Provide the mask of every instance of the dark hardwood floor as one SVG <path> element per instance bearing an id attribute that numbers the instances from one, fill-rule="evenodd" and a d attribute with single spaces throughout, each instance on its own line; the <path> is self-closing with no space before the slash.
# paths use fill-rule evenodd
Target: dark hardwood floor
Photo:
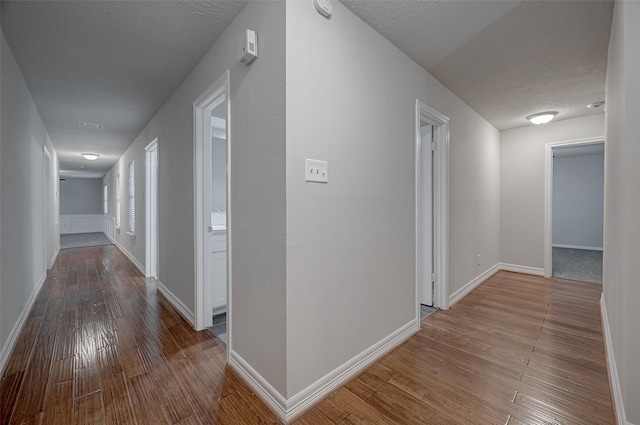
<path id="1" fill-rule="evenodd" d="M 254 424 L 278 422 L 268 409 L 232 371 L 225 367 L 225 347 L 207 332 L 195 332 L 156 290 L 155 280 L 144 278 L 115 246 L 62 250 L 22 331 L 0 385 L 0 424 Z M 576 424 L 614 424 L 598 305 L 601 286 L 500 272 L 448 311 L 439 311 L 424 320 L 420 332 L 300 418 L 297 424 Z"/>

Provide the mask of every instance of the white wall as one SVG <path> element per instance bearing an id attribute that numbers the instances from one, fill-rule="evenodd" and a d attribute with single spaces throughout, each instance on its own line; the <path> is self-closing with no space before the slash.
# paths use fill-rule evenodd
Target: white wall
<path id="1" fill-rule="evenodd" d="M 538 126 L 533 125 L 501 132 L 500 150 L 501 154 L 500 163 L 501 186 L 500 193 L 500 260 L 504 263 L 544 269 L 544 241 L 545 147 L 546 143 L 583 139 L 604 136 L 604 113 L 575 119 L 557 121 Z"/>
<path id="2" fill-rule="evenodd" d="M 553 163 L 553 183 L 552 240 L 553 245 L 558 245 L 602 249 L 603 245 L 604 176 L 604 153 L 595 155 L 589 155 L 565 157 L 555 157 Z"/>
<path id="3" fill-rule="evenodd" d="M 621 405 L 627 423 L 640 424 L 640 368 L 637 360 L 640 349 L 640 335 L 637 331 L 640 320 L 640 309 L 637 304 L 640 299 L 640 201 L 640 168 L 637 163 L 640 156 L 640 144 L 637 139 L 640 132 L 640 121 L 635 117 L 640 108 L 640 53 L 636 43 L 640 38 L 640 2 L 616 0 L 610 41 L 606 88 L 607 124 L 605 151 L 605 209 L 603 279 L 603 291 L 609 328 L 605 330 L 610 338 L 610 360 L 616 367 L 618 376 L 614 376 L 614 391 L 622 398 L 617 400 Z M 621 423 L 626 424 L 622 416 Z"/>
<path id="4" fill-rule="evenodd" d="M 325 19 L 316 12 L 311 2 L 288 2 L 287 7 L 287 209 L 287 396 L 293 396 L 413 320 L 418 301 L 415 297 L 415 202 L 414 197 L 415 103 L 417 97 L 450 118 L 451 147 L 450 184 L 450 291 L 454 292 L 499 261 L 499 132 L 394 46 L 336 1 L 331 19 Z M 329 184 L 304 183 L 304 158 L 327 160 L 329 165 Z M 484 264 L 477 266 L 477 254 L 482 254 Z"/>
<path id="5" fill-rule="evenodd" d="M 52 255 L 50 246 L 45 253 L 45 231 L 52 242 L 57 240 L 57 228 L 46 228 L 43 217 L 44 203 L 43 146 L 47 147 L 52 156 L 52 163 L 48 194 L 57 193 L 58 159 L 20 70 L 2 32 L 0 39 L 1 72 L 0 145 L 0 202 L 2 206 L 0 221 L 0 310 L 0 369 L 4 368 L 6 359 L 40 285 L 46 276 L 47 257 Z M 59 207 L 54 200 L 55 211 Z"/>
<path id="6" fill-rule="evenodd" d="M 66 180 L 60 182 L 60 214 L 64 215 L 77 214 L 103 214 L 103 186 L 102 179 L 66 178 Z"/>
<path id="7" fill-rule="evenodd" d="M 115 174 L 120 171 L 122 189 L 122 230 L 117 239 L 140 263 L 144 263 L 145 200 L 144 169 L 144 147 L 159 136 L 159 281 L 193 313 L 195 290 L 194 280 L 193 102 L 229 68 L 231 76 L 230 100 L 231 104 L 230 134 L 232 192 L 231 196 L 233 231 L 231 238 L 233 249 L 232 275 L 237 285 L 233 286 L 233 339 L 231 349 L 248 363 L 282 394 L 286 391 L 285 342 L 285 113 L 284 2 L 255 2 L 246 6 L 176 91 L 152 119 L 105 178 L 115 188 Z M 126 235 L 126 185 L 127 165 L 132 159 L 136 159 L 136 190 L 137 234 L 135 240 Z M 237 42 L 243 30 L 254 29 L 259 37 L 259 57 L 249 68 L 237 62 Z M 110 210 L 115 207 L 115 189 L 110 194 Z"/>

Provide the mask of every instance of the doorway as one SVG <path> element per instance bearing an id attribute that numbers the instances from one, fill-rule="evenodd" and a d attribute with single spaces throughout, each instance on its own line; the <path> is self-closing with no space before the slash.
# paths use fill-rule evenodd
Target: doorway
<path id="1" fill-rule="evenodd" d="M 448 230 L 448 143 L 449 137 L 448 118 L 418 100 L 416 104 L 416 176 L 415 180 L 416 200 L 416 296 L 417 301 L 416 316 L 419 321 L 427 307 L 445 309 L 449 308 L 448 283 L 448 259 L 447 252 Z"/>
<path id="2" fill-rule="evenodd" d="M 594 283 L 602 283 L 604 189 L 604 139 L 599 138 L 546 144 L 545 260 L 544 276 Z"/>
<path id="3" fill-rule="evenodd" d="M 145 234 L 146 232 L 145 247 L 145 273 L 146 277 L 158 278 L 158 174 L 158 137 L 145 147 L 146 183 L 145 199 L 146 207 Z"/>
<path id="4" fill-rule="evenodd" d="M 228 71 L 194 102 L 195 124 L 195 151 L 196 251 L 196 329 L 201 330 L 207 328 L 226 344 L 230 342 L 230 280 L 229 266 L 231 259 L 230 243 L 229 166 L 229 73 Z"/>
<path id="5" fill-rule="evenodd" d="M 43 228 L 44 236 L 43 253 L 45 269 L 51 269 L 57 253 L 57 245 L 52 236 L 55 230 L 54 215 L 54 203 L 52 195 L 53 193 L 53 180 L 51 163 L 52 159 L 51 154 L 47 148 L 43 145 L 43 200 L 44 212 L 43 217 L 44 221 Z"/>

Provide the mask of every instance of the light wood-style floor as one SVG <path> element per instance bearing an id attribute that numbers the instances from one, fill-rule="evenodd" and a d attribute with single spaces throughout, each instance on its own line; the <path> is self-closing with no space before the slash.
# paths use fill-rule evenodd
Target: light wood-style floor
<path id="1" fill-rule="evenodd" d="M 144 278 L 115 246 L 62 250 L 28 319 L 0 384 L 0 424 L 181 424 L 255 424 L 279 422 L 258 398 L 225 365 L 225 347 L 206 332 L 196 333 L 157 292 L 155 282 Z M 297 424 L 573 424 L 614 424 L 598 305 L 601 286 L 500 272 L 448 311 L 439 311 L 425 319 L 418 334 L 301 417 Z"/>

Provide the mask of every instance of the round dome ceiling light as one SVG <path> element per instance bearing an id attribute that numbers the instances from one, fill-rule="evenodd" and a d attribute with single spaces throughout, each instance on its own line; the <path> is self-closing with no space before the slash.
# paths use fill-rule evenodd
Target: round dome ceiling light
<path id="1" fill-rule="evenodd" d="M 87 153 L 82 153 L 82 156 L 86 159 L 92 161 L 96 160 L 100 155 L 99 154 Z"/>
<path id="2" fill-rule="evenodd" d="M 545 111 L 547 112 L 542 112 L 530 115 L 526 118 L 532 123 L 538 125 L 547 123 L 554 119 L 554 117 L 559 113 L 556 111 Z"/>

